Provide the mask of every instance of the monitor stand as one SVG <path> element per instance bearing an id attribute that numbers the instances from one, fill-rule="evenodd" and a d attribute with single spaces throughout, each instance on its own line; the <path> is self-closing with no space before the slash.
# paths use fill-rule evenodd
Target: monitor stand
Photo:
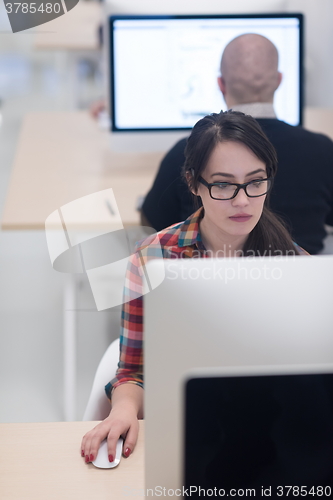
<path id="1" fill-rule="evenodd" d="M 111 150 L 116 152 L 133 153 L 158 152 L 166 152 L 176 144 L 181 139 L 189 136 L 190 131 L 186 130 L 180 131 L 160 131 L 142 132 L 138 131 L 132 132 L 118 132 L 110 131 L 110 146 Z M 110 119 L 106 112 L 101 112 L 98 118 L 99 126 L 104 130 L 110 130 Z"/>
<path id="2" fill-rule="evenodd" d="M 112 151 L 138 153 L 167 151 L 181 139 L 189 135 L 189 131 L 173 132 L 154 132 L 111 132 L 110 143 Z"/>

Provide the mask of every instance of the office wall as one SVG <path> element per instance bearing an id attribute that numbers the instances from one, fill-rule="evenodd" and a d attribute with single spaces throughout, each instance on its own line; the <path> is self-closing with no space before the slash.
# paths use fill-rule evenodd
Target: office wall
<path id="1" fill-rule="evenodd" d="M 190 13 L 194 14 L 215 13 L 232 13 L 271 12 L 280 11 L 288 7 L 288 0 L 234 0 L 231 2 L 228 0 L 207 0 L 204 2 L 200 0 L 112 0 L 105 0 L 110 12 L 117 13 L 125 13 L 166 14 L 186 14 Z"/>
<path id="2" fill-rule="evenodd" d="M 301 12 L 305 14 L 305 76 L 306 90 L 305 97 L 306 105 L 310 106 L 329 107 L 333 107 L 333 67 L 332 60 L 333 38 L 333 0 L 288 0 L 288 11 Z"/>

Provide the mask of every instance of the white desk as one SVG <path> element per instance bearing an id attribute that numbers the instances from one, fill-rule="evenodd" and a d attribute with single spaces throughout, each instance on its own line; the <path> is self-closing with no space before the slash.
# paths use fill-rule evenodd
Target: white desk
<path id="1" fill-rule="evenodd" d="M 55 210 L 63 205 L 86 195 L 108 188 L 113 188 L 124 226 L 139 224 L 139 214 L 135 207 L 138 196 L 147 194 L 164 153 L 147 153 L 143 154 L 127 153 L 115 153 L 110 150 L 110 138 L 108 132 L 100 130 L 96 122 L 85 112 L 28 113 L 23 122 L 16 152 L 2 218 L 2 230 L 44 230 L 45 219 Z"/>
<path id="2" fill-rule="evenodd" d="M 77 500 L 83 498 L 98 500 L 129 498 L 128 491 L 134 492 L 136 499 L 143 500 L 144 476 L 144 423 L 140 420 L 140 430 L 137 446 L 132 455 L 127 459 L 123 458 L 118 466 L 113 469 L 97 469 L 91 464 L 85 464 L 84 460 L 80 455 L 80 445 L 83 435 L 98 423 L 96 422 L 0 424 L 0 440 L 2 450 L 0 456 L 0 499 L 5 500 Z"/>

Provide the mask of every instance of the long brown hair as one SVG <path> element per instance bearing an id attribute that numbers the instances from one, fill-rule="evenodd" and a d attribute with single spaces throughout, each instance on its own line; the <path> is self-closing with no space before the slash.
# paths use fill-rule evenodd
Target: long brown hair
<path id="1" fill-rule="evenodd" d="M 203 118 L 196 123 L 188 139 L 185 151 L 185 161 L 183 172 L 190 188 L 196 192 L 198 188 L 198 179 L 203 172 L 214 149 L 218 143 L 231 141 L 240 143 L 246 146 L 266 165 L 267 177 L 273 179 L 277 169 L 277 158 L 275 150 L 256 120 L 252 117 L 240 112 L 229 110 L 218 114 L 214 113 Z M 266 195 L 262 214 L 257 224 L 250 233 L 243 248 L 244 255 L 274 255 L 299 254 L 287 230 L 280 219 L 269 209 L 269 195 Z"/>

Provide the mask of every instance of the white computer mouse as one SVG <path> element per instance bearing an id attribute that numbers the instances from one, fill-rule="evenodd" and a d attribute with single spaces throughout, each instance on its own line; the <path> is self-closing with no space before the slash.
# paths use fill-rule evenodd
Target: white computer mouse
<path id="1" fill-rule="evenodd" d="M 123 439 L 119 437 L 116 447 L 116 454 L 113 462 L 110 462 L 108 457 L 107 440 L 103 440 L 101 444 L 95 460 L 91 463 L 95 466 L 99 468 L 111 468 L 116 467 L 119 463 L 121 458 L 123 445 Z"/>

